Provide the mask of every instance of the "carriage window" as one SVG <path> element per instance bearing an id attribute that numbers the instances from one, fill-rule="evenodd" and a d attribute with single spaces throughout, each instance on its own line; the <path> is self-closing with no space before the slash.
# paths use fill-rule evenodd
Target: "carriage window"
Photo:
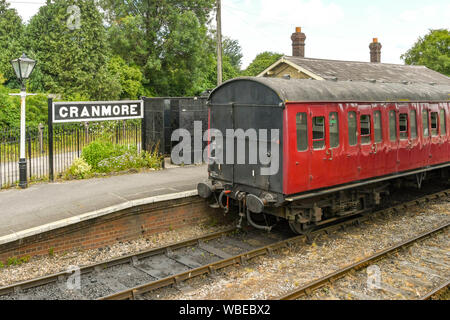
<path id="1" fill-rule="evenodd" d="M 392 109 L 389 113 L 389 124 L 390 140 L 392 141 L 396 141 L 397 139 L 397 125 L 396 112 L 393 110 Z"/>
<path id="2" fill-rule="evenodd" d="M 408 139 L 408 114 L 402 113 L 399 116 L 399 123 L 400 139 L 405 140 L 403 139 Z"/>
<path id="3" fill-rule="evenodd" d="M 313 117 L 313 148 L 316 149 L 323 149 L 325 146 L 325 118 L 323 117 Z"/>
<path id="4" fill-rule="evenodd" d="M 381 115 L 381 111 L 374 111 L 374 132 L 375 142 L 381 142 L 382 140 L 382 126 Z"/>
<path id="5" fill-rule="evenodd" d="M 361 115 L 360 119 L 360 123 L 361 129 L 360 127 L 361 133 L 361 144 L 370 144 L 371 140 L 371 126 L 370 115 Z"/>
<path id="6" fill-rule="evenodd" d="M 410 113 L 410 125 L 411 135 L 411 139 L 413 139 L 417 138 L 417 125 L 416 112 L 415 110 L 411 110 Z"/>
<path id="7" fill-rule="evenodd" d="M 352 111 L 350 112 L 348 112 L 348 127 L 349 141 L 349 145 L 351 146 L 355 146 L 357 143 L 357 128 L 356 113 Z"/>
<path id="8" fill-rule="evenodd" d="M 424 137 L 428 137 L 429 135 L 429 127 L 428 118 L 428 114 L 427 110 L 423 110 L 422 113 L 422 117 L 423 131 L 423 135 Z"/>
<path id="9" fill-rule="evenodd" d="M 446 117 L 445 110 L 443 109 L 441 109 L 440 114 L 440 118 L 441 136 L 445 136 L 446 134 Z"/>
<path id="10" fill-rule="evenodd" d="M 438 113 L 436 112 L 432 112 L 431 115 L 431 132 L 432 136 L 437 136 L 438 134 Z"/>
<path id="11" fill-rule="evenodd" d="M 330 148 L 337 148 L 339 145 L 339 122 L 338 113 L 336 112 L 331 112 L 329 115 L 329 122 L 330 142 Z"/>
<path id="12" fill-rule="evenodd" d="M 306 151 L 308 148 L 308 140 L 307 119 L 307 114 L 305 113 L 298 113 L 296 117 L 297 137 L 297 147 L 298 151 Z"/>

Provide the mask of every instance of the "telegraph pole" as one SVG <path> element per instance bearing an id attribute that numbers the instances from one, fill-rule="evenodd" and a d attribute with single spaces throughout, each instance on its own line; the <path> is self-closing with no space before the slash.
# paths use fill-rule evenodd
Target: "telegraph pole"
<path id="1" fill-rule="evenodd" d="M 223 76 L 222 75 L 222 40 L 221 19 L 221 0 L 217 0 L 217 10 L 216 14 L 217 28 L 217 86 L 221 85 L 222 83 Z"/>

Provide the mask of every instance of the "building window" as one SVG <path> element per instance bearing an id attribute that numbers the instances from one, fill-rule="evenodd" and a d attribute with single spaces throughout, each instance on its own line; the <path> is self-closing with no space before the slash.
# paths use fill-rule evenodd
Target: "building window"
<path id="1" fill-rule="evenodd" d="M 399 125 L 400 139 L 404 140 L 407 139 L 408 139 L 408 114 L 404 113 L 401 113 L 399 116 Z"/>
<path id="2" fill-rule="evenodd" d="M 306 151 L 308 148 L 308 135 L 307 118 L 307 114 L 305 113 L 298 113 L 296 117 L 297 139 L 297 150 L 300 151 Z"/>
<path id="3" fill-rule="evenodd" d="M 330 142 L 330 148 L 335 148 L 339 147 L 339 122 L 338 113 L 336 112 L 331 112 L 329 115 L 329 122 Z"/>
<path id="4" fill-rule="evenodd" d="M 371 126 L 370 115 L 361 115 L 360 120 L 361 141 L 361 144 L 370 144 L 371 142 Z"/>
<path id="5" fill-rule="evenodd" d="M 431 112 L 431 117 L 430 115 L 431 121 L 431 132 L 432 136 L 437 136 L 438 134 L 438 113 L 436 112 Z"/>
<path id="6" fill-rule="evenodd" d="M 383 138 L 382 137 L 382 126 L 381 115 L 381 111 L 374 111 L 374 134 L 375 142 L 381 142 Z"/>
<path id="7" fill-rule="evenodd" d="M 445 136 L 446 134 L 446 114 L 444 109 L 441 109 L 440 112 L 440 125 L 441 131 L 440 129 L 441 136 Z"/>
<path id="8" fill-rule="evenodd" d="M 392 109 L 389 113 L 389 127 L 390 137 L 390 141 L 396 141 L 397 139 L 397 125 L 396 112 L 393 110 Z"/>
<path id="9" fill-rule="evenodd" d="M 429 135 L 429 127 L 428 118 L 428 114 L 427 110 L 423 110 L 422 113 L 422 117 L 423 131 L 423 135 L 424 137 L 428 137 Z"/>
<path id="10" fill-rule="evenodd" d="M 313 148 L 316 149 L 323 149 L 325 146 L 325 119 L 322 115 L 321 117 L 313 117 Z"/>
<path id="11" fill-rule="evenodd" d="M 352 111 L 350 112 L 348 112 L 348 127 L 349 141 L 349 145 L 351 146 L 355 146 L 357 143 L 357 126 L 356 113 Z"/>
<path id="12" fill-rule="evenodd" d="M 411 139 L 413 139 L 417 138 L 417 117 L 416 112 L 415 110 L 411 110 L 410 113 L 410 123 Z"/>

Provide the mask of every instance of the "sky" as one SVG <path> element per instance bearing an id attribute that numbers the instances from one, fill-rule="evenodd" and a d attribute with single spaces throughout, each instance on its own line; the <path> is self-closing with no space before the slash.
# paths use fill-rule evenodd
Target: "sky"
<path id="1" fill-rule="evenodd" d="M 370 61 L 368 44 L 376 37 L 382 45 L 382 63 L 403 63 L 400 56 L 413 46 L 419 36 L 424 36 L 429 29 L 450 28 L 450 1 L 446 0 L 337 0 L 222 0 L 222 29 L 223 35 L 239 41 L 243 52 L 243 68 L 247 67 L 257 54 L 266 51 L 271 51 L 291 56 L 292 52 L 290 35 L 295 31 L 295 27 L 301 27 L 306 37 L 305 57 L 358 61 Z M 12 7 L 16 8 L 24 21 L 28 21 L 45 2 L 41 0 L 8 0 Z"/>

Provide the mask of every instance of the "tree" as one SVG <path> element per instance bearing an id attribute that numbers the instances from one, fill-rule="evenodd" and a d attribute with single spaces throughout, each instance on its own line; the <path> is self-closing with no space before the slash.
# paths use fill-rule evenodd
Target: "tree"
<path id="1" fill-rule="evenodd" d="M 262 53 L 257 55 L 255 58 L 247 68 L 247 69 L 243 71 L 243 75 L 248 76 L 256 76 L 267 68 L 274 63 L 284 55 L 276 53 L 270 52 L 264 52 Z"/>
<path id="2" fill-rule="evenodd" d="M 47 4 L 41 7 L 38 12 L 31 20 L 26 30 L 26 41 L 29 51 L 29 55 L 37 60 L 36 70 L 30 80 L 31 89 L 63 94 L 64 97 L 73 96 L 99 100 L 119 98 L 121 88 L 119 80 L 108 73 L 107 66 L 109 53 L 105 28 L 103 24 L 102 17 L 93 0 L 47 0 Z M 79 6 L 77 10 L 73 10 L 73 5 Z M 78 11 L 80 20 L 75 19 Z"/>
<path id="3" fill-rule="evenodd" d="M 17 58 L 21 55 L 22 48 L 21 44 L 24 28 L 20 17 L 15 9 L 9 8 L 9 4 L 4 0 L 0 0 L 0 76 L 2 73 L 7 85 L 17 84 L 16 77 L 10 63 L 11 60 Z"/>
<path id="4" fill-rule="evenodd" d="M 209 42 L 207 24 L 210 13 L 214 6 L 215 0 L 162 0 L 158 1 L 132 0 L 125 2 L 121 0 L 101 0 L 101 4 L 104 10 L 110 26 L 109 37 L 113 53 L 119 55 L 130 65 L 136 65 L 140 67 L 144 76 L 143 82 L 153 95 L 161 96 L 168 95 L 173 96 L 197 94 L 202 90 L 205 74 L 210 67 L 206 64 L 210 61 Z"/>
<path id="5" fill-rule="evenodd" d="M 110 59 L 108 66 L 108 71 L 120 80 L 121 88 L 120 99 L 138 99 L 139 97 L 144 95 L 144 89 L 142 85 L 142 80 L 143 78 L 142 73 L 137 66 L 131 66 L 127 65 L 125 61 L 119 56 L 115 56 Z"/>
<path id="6" fill-rule="evenodd" d="M 431 30 L 428 34 L 423 37 L 419 37 L 418 41 L 414 44 L 415 45 L 400 57 L 406 62 L 404 63 L 411 65 L 423 65 L 431 69 L 446 75 L 450 77 L 450 31 L 447 29 L 438 29 L 436 30 Z"/>
<path id="7" fill-rule="evenodd" d="M 229 37 L 225 37 L 223 41 L 223 50 L 224 56 L 228 57 L 231 64 L 236 70 L 236 71 L 240 71 L 241 67 L 243 54 L 242 53 L 242 49 L 238 41 L 230 38 Z"/>

